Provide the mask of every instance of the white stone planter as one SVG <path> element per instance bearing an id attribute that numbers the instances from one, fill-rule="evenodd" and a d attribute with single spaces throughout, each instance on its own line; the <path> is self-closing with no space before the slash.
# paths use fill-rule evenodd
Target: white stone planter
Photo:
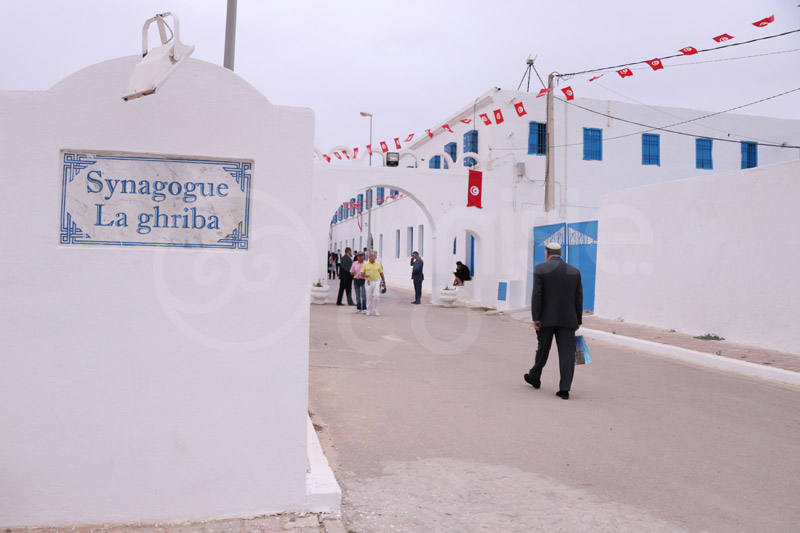
<path id="1" fill-rule="evenodd" d="M 323 287 L 311 286 L 311 303 L 321 305 L 326 303 L 326 301 L 330 287 L 326 285 L 321 286 Z"/>
<path id="2" fill-rule="evenodd" d="M 440 290 L 440 299 L 444 307 L 453 307 L 458 297 L 458 288 L 444 289 L 444 288 Z"/>

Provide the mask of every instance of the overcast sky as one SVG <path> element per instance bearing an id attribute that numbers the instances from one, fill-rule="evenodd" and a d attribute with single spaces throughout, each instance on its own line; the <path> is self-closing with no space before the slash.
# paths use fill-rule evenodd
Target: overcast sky
<path id="1" fill-rule="evenodd" d="M 360 1 L 324 2 L 239 0 L 235 71 L 262 92 L 273 104 L 311 107 L 316 113 L 316 145 L 324 151 L 337 144 L 364 146 L 368 140 L 368 119 L 358 116 L 361 109 L 374 113 L 374 141 L 387 140 L 434 126 L 490 88 L 516 89 L 525 71 L 528 55 L 539 55 L 535 65 L 544 79 L 551 70 L 566 73 L 667 56 L 686 46 L 705 48 L 719 46 L 711 38 L 726 32 L 742 41 L 800 28 L 798 0 L 672 0 L 668 2 L 579 0 L 552 2 L 534 0 Z M 76 70 L 105 60 L 140 53 L 141 27 L 147 17 L 170 10 L 180 17 L 182 42 L 196 46 L 193 58 L 223 64 L 226 0 L 1 0 L 0 35 L 2 42 L 1 89 L 46 89 Z M 590 84 L 583 75 L 569 81 L 577 96 L 719 111 L 800 87 L 800 32 L 784 37 L 666 62 L 664 71 L 636 70 L 634 77 L 623 79 L 613 72 Z M 744 109 L 742 113 L 800 119 L 800 92 Z M 755 28 L 751 23 L 774 14 L 777 20 L 765 28 Z M 676 64 L 757 55 L 772 55 L 682 66 Z M 534 75 L 531 92 L 542 87 Z"/>

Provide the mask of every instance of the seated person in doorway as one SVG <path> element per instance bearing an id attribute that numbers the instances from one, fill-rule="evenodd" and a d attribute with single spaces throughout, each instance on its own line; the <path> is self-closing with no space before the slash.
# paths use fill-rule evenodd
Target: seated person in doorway
<path id="1" fill-rule="evenodd" d="M 469 268 L 460 261 L 456 261 L 457 270 L 454 272 L 455 278 L 453 284 L 456 286 L 463 286 L 463 282 L 471 280 L 471 276 Z"/>

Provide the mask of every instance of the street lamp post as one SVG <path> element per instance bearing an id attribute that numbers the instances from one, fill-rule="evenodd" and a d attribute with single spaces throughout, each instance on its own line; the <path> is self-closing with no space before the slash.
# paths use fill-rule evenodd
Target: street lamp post
<path id="1" fill-rule="evenodd" d="M 370 187 L 369 198 L 368 221 L 368 252 L 371 253 L 373 246 L 371 228 L 371 214 L 373 203 L 372 187 Z M 370 123 L 370 144 L 368 149 L 369 153 L 369 165 L 371 168 L 372 150 L 372 132 L 373 114 L 362 110 L 359 114 L 363 117 L 369 117 Z"/>

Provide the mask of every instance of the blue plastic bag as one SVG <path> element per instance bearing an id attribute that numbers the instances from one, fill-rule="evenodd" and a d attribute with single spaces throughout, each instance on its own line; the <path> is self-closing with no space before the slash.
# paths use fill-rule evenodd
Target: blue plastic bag
<path id="1" fill-rule="evenodd" d="M 589 350 L 583 335 L 579 335 L 575 337 L 576 350 L 575 357 L 575 363 L 578 365 L 583 364 L 587 364 L 592 362 Z"/>

